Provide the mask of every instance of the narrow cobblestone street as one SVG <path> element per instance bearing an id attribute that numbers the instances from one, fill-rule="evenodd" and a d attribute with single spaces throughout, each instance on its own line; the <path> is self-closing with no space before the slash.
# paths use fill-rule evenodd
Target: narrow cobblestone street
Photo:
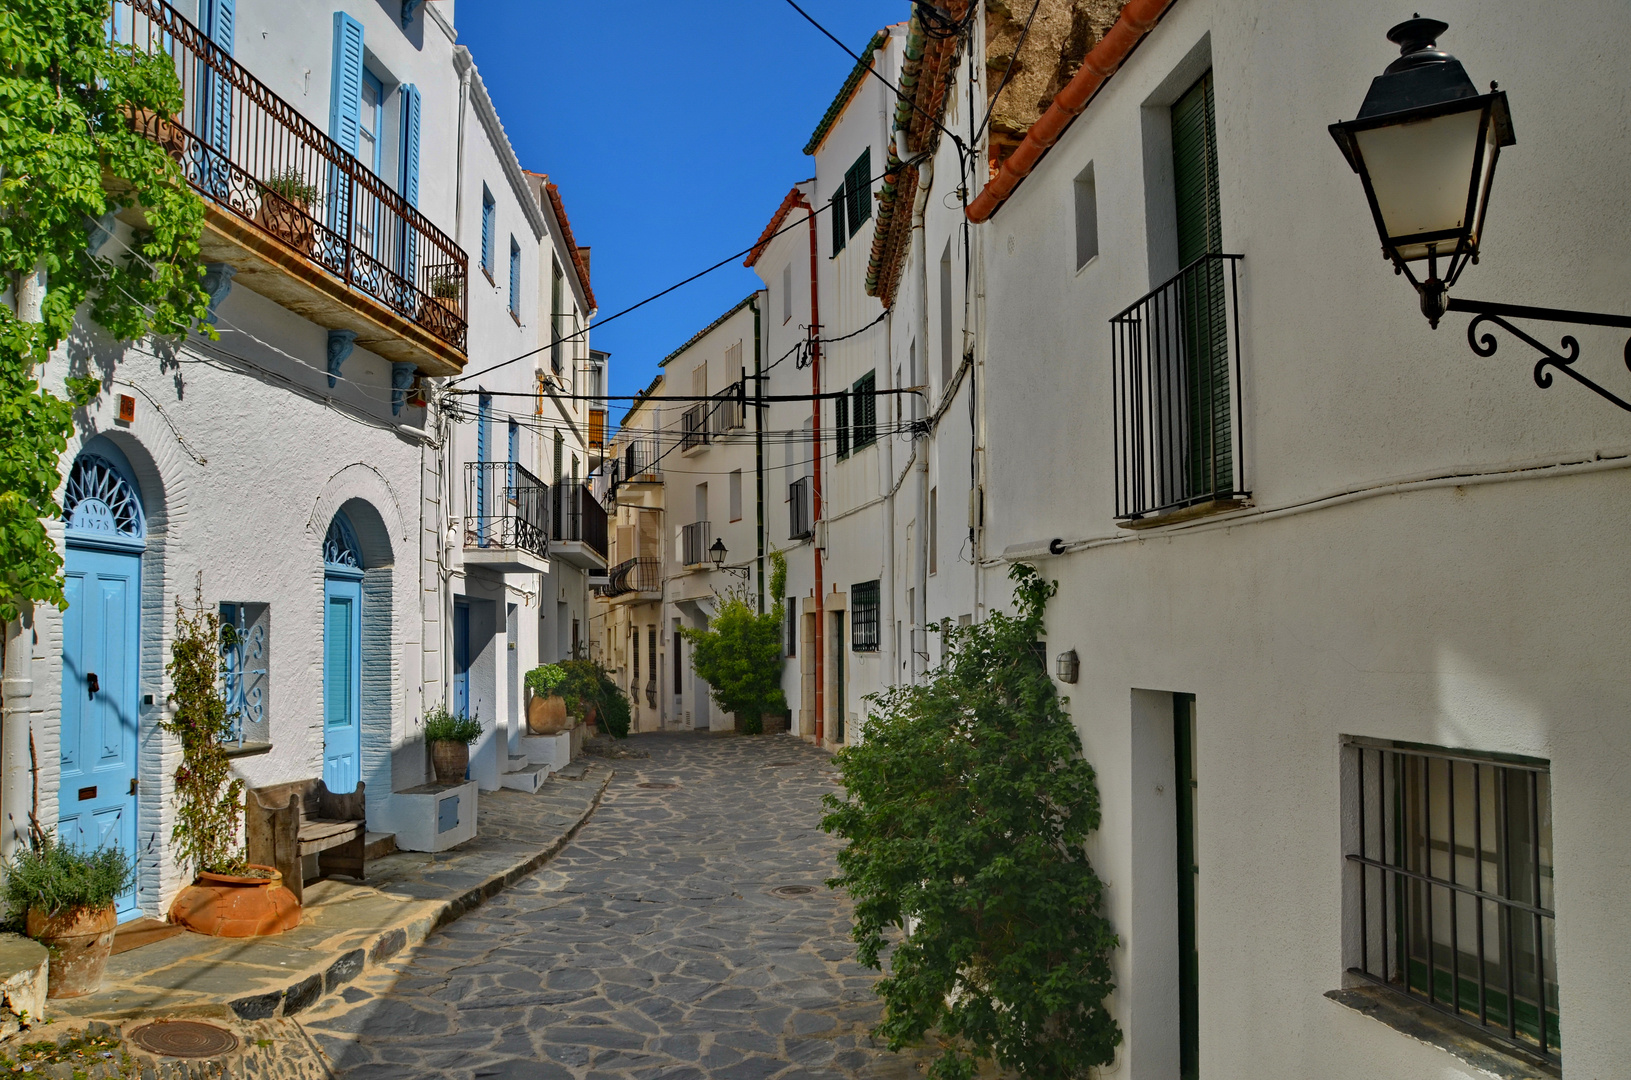
<path id="1" fill-rule="evenodd" d="M 876 976 L 854 962 L 846 900 L 822 886 L 833 870 L 837 842 L 818 829 L 821 795 L 836 788 L 830 758 L 792 738 L 647 735 L 630 741 L 650 759 L 620 760 L 602 805 L 571 844 L 545 868 L 429 939 L 413 956 L 364 978 L 303 1022 L 344 1080 L 412 1077 L 667 1080 L 910 1076 L 919 1072 L 913 1059 L 873 1046 L 866 1032 L 879 1013 L 871 987 Z"/>

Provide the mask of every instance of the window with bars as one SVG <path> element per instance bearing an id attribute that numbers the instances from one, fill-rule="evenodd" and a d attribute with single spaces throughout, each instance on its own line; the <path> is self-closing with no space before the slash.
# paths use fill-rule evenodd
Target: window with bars
<path id="1" fill-rule="evenodd" d="M 1560 1061 L 1549 768 L 1545 761 L 1350 737 L 1344 746 L 1350 973 L 1399 992 L 1473 1026 L 1492 1037 L 1553 1062 Z"/>
<path id="2" fill-rule="evenodd" d="M 851 441 L 852 449 L 857 451 L 876 442 L 876 381 L 875 372 L 869 372 L 852 385 L 852 428 Z"/>
<path id="3" fill-rule="evenodd" d="M 870 151 L 869 147 L 864 149 L 856 161 L 846 173 L 843 190 L 845 194 L 848 223 L 848 234 L 852 237 L 871 216 L 872 205 Z"/>
<path id="4" fill-rule="evenodd" d="M 850 592 L 850 621 L 853 652 L 875 652 L 879 649 L 880 633 L 880 581 L 874 580 L 852 585 Z"/>

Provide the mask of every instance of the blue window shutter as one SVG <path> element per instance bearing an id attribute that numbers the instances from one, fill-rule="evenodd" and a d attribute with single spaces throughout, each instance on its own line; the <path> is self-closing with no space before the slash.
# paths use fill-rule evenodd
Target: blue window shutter
<path id="1" fill-rule="evenodd" d="M 509 309 L 515 315 L 519 316 L 520 268 L 520 248 L 512 236 L 510 245 L 509 288 Z"/>
<path id="2" fill-rule="evenodd" d="M 493 197 L 484 185 L 483 192 L 481 227 L 481 264 L 491 278 L 493 266 L 493 246 L 495 218 L 495 207 Z"/>
<path id="3" fill-rule="evenodd" d="M 235 0 L 207 0 L 207 32 L 212 41 L 230 56 L 234 52 Z"/>
<path id="4" fill-rule="evenodd" d="M 208 146 L 218 153 L 206 153 L 203 165 L 203 177 L 209 190 L 220 196 L 226 196 L 227 178 L 223 160 L 231 155 L 232 113 L 232 84 L 211 66 L 206 66 L 204 72 L 204 91 L 200 97 L 200 106 L 203 113 L 201 128 Z M 209 39 L 225 54 L 232 55 L 234 47 L 235 0 L 205 0 L 201 13 Z"/>
<path id="5" fill-rule="evenodd" d="M 362 24 L 344 12 L 336 12 L 331 95 L 330 134 L 343 149 L 354 155 L 358 152 L 364 36 Z"/>
<path id="6" fill-rule="evenodd" d="M 411 206 L 417 207 L 419 188 L 420 161 L 421 94 L 413 84 L 405 84 L 401 88 L 403 127 L 401 144 L 403 149 L 402 160 L 401 194 Z"/>

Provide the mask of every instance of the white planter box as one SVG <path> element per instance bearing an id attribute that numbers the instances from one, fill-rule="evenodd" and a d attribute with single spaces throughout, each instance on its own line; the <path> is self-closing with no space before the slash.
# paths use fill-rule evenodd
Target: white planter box
<path id="1" fill-rule="evenodd" d="M 563 732 L 553 735 L 526 735 L 519 738 L 520 750 L 530 764 L 540 764 L 548 766 L 551 774 L 568 764 L 572 758 L 572 740 L 570 732 Z"/>
<path id="2" fill-rule="evenodd" d="M 478 785 L 474 780 L 450 784 L 428 784 L 392 793 L 386 807 L 386 820 L 382 825 L 384 831 L 394 832 L 396 845 L 399 850 L 433 852 L 447 850 L 476 836 Z"/>

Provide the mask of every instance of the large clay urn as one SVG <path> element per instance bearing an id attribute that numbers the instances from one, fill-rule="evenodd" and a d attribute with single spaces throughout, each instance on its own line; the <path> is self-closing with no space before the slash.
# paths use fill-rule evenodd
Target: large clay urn
<path id="1" fill-rule="evenodd" d="M 282 884 L 282 874 L 275 868 L 251 864 L 257 874 L 241 876 L 202 871 L 195 882 L 178 893 L 170 909 L 171 921 L 199 933 L 213 936 L 239 938 L 274 935 L 299 926 L 302 908 L 293 893 Z"/>
<path id="2" fill-rule="evenodd" d="M 47 915 L 38 908 L 30 908 L 26 916 L 25 933 L 46 946 L 49 954 L 47 998 L 80 997 L 99 990 L 107 962 L 111 954 L 117 923 L 116 908 L 110 905 L 102 909 L 78 908 Z"/>
<path id="3" fill-rule="evenodd" d="M 568 715 L 564 699 L 557 695 L 535 696 L 530 699 L 527 709 L 527 722 L 529 735 L 554 735 L 570 729 L 573 725 L 573 720 Z"/>
<path id="4" fill-rule="evenodd" d="M 438 739 L 429 743 L 433 768 L 437 784 L 455 784 L 463 782 L 469 765 L 469 744 L 459 740 Z"/>

